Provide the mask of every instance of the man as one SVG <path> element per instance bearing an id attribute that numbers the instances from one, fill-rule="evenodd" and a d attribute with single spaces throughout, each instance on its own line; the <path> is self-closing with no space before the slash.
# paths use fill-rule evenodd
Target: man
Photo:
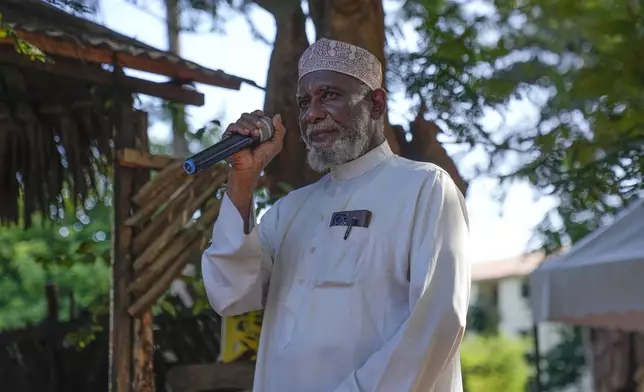
<path id="1" fill-rule="evenodd" d="M 393 154 L 384 136 L 385 94 L 380 63 L 370 52 L 338 41 L 320 40 L 307 49 L 300 59 L 298 93 L 300 129 L 308 151 L 308 163 L 313 169 L 330 172 L 316 183 L 294 191 L 274 204 L 255 227 L 252 194 L 262 170 L 281 150 L 285 131 L 279 115 L 274 117 L 275 136 L 252 150 L 241 151 L 229 159 L 232 168 L 210 247 L 203 254 L 202 265 L 207 294 L 214 309 L 221 315 L 234 315 L 265 308 L 254 385 L 254 392 L 462 392 L 462 383 L 458 350 L 464 331 L 470 291 L 470 268 L 465 256 L 468 232 L 468 221 L 464 198 L 446 172 L 434 165 L 407 160 Z M 226 131 L 247 134 L 257 132 L 260 110 L 243 116 Z"/>

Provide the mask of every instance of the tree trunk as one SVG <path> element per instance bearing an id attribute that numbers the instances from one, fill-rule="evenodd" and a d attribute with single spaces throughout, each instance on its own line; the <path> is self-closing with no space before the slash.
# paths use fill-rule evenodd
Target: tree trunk
<path id="1" fill-rule="evenodd" d="M 173 155 L 180 157 L 187 157 L 190 153 L 185 135 L 187 131 L 187 124 L 185 110 L 185 106 L 173 103 L 170 107 L 170 112 L 172 120 L 172 131 L 173 137 L 172 141 Z M 175 55 L 180 56 L 180 20 L 181 12 L 179 4 L 179 0 L 165 0 L 166 10 L 166 23 L 169 51 Z"/>
<path id="2" fill-rule="evenodd" d="M 601 329 L 591 329 L 592 365 L 591 371 L 594 379 L 596 392 L 639 392 L 644 391 L 644 335 L 637 333 L 631 333 Z"/>
<path id="3" fill-rule="evenodd" d="M 281 114 L 282 119 L 287 130 L 283 150 L 269 165 L 266 171 L 270 179 L 271 195 L 276 196 L 280 195 L 279 183 L 284 182 L 295 189 L 313 182 L 318 179 L 319 175 L 309 168 L 306 162 L 306 149 L 301 137 L 298 123 L 299 111 L 295 96 L 297 89 L 297 78 L 299 58 L 309 44 L 306 36 L 305 23 L 305 17 L 298 1 L 284 1 L 280 4 L 280 9 L 273 7 L 270 1 L 256 1 L 259 5 L 266 9 L 274 15 L 277 29 L 268 72 L 264 109 L 267 115 Z"/>
<path id="4" fill-rule="evenodd" d="M 298 188 L 316 181 L 320 176 L 309 168 L 306 162 L 306 153 L 304 144 L 301 139 L 298 122 L 298 108 L 295 99 L 297 84 L 297 69 L 299 57 L 309 44 L 306 37 L 305 19 L 298 0 L 256 0 L 255 3 L 272 13 L 276 21 L 277 31 L 268 73 L 266 97 L 264 108 L 265 112 L 270 115 L 280 113 L 288 131 L 282 153 L 267 167 L 267 173 L 270 178 L 271 194 L 279 190 L 277 183 L 283 182 L 294 188 Z M 373 53 L 383 64 L 383 76 L 386 72 L 384 12 L 382 0 L 308 0 L 310 15 L 316 30 L 316 39 L 325 38 L 343 41 L 366 49 Z M 435 163 L 445 169 L 453 178 L 463 193 L 467 191 L 467 185 L 459 174 L 455 164 L 436 139 L 438 127 L 419 117 L 411 126 L 413 141 L 407 143 L 402 126 L 393 126 L 385 118 L 385 134 L 393 151 L 407 158 Z"/>
<path id="5" fill-rule="evenodd" d="M 385 37 L 384 13 L 382 0 L 308 0 L 311 18 L 314 23 L 316 32 L 316 39 L 325 38 L 337 40 L 361 47 L 373 53 L 383 65 L 383 81 L 386 74 Z M 400 152 L 398 142 L 386 113 L 385 122 L 385 136 L 395 154 Z"/>
<path id="6" fill-rule="evenodd" d="M 411 141 L 406 140 L 404 129 L 400 126 L 393 126 L 394 132 L 398 140 L 400 148 L 400 155 L 413 160 L 433 163 L 447 171 L 463 194 L 466 195 L 468 185 L 465 180 L 461 177 L 457 167 L 445 149 L 438 140 L 437 136 L 441 131 L 439 127 L 434 123 L 426 120 L 423 116 L 426 108 L 422 104 L 418 114 L 410 125 Z"/>

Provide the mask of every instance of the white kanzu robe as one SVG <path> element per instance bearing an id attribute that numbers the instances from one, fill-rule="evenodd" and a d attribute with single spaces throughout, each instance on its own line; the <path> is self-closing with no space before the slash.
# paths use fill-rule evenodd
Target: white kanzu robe
<path id="1" fill-rule="evenodd" d="M 212 245 L 203 253 L 202 266 L 206 290 L 212 306 L 221 316 L 236 315 L 265 308 L 253 392 L 462 392 L 459 346 L 464 333 L 470 293 L 470 264 L 466 256 L 468 239 L 468 218 L 464 198 L 446 172 L 432 164 L 411 161 L 395 155 L 386 142 L 365 155 L 334 170 L 316 183 L 294 191 L 273 205 L 248 235 L 244 234 L 242 216 L 225 195 L 219 217 L 214 226 Z M 345 241 L 346 226 L 329 227 L 333 212 L 369 209 L 373 213 L 369 227 L 353 227 Z"/>

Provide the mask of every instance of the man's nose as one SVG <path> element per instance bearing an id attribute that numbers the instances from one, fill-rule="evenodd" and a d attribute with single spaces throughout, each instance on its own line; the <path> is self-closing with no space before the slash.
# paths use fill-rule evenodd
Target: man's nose
<path id="1" fill-rule="evenodd" d="M 305 118 L 308 123 L 314 123 L 318 121 L 323 120 L 326 116 L 325 112 L 319 100 L 313 98 L 309 104 L 309 106 Z"/>

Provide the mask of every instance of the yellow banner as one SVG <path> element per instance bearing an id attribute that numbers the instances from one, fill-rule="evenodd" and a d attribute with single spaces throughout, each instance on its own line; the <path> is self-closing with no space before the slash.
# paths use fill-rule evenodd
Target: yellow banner
<path id="1" fill-rule="evenodd" d="M 262 319 L 262 311 L 256 311 L 237 316 L 222 317 L 222 329 L 220 347 L 220 361 L 225 362 L 231 362 L 237 360 L 256 360 Z"/>

